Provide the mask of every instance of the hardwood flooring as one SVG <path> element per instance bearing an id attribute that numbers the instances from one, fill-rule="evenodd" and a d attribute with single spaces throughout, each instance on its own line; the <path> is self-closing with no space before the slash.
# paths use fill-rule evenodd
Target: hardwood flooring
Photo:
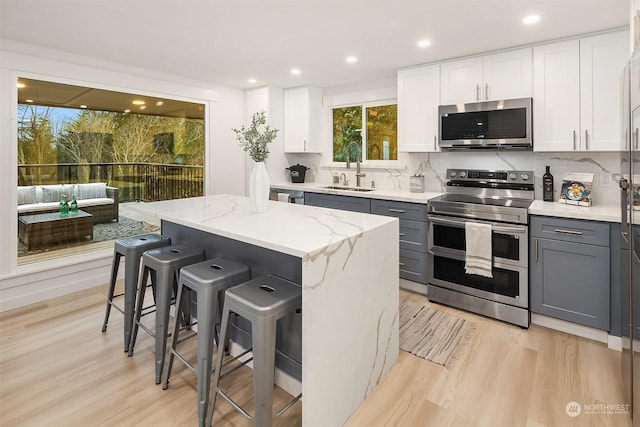
<path id="1" fill-rule="evenodd" d="M 581 404 L 608 404 L 623 403 L 620 372 L 620 354 L 602 344 L 535 326 L 528 330 L 428 302 L 426 297 L 401 290 L 401 297 L 440 310 L 449 311 L 476 323 L 476 331 L 468 347 L 451 370 L 404 352 L 395 366 L 347 422 L 347 426 L 587 426 L 629 426 L 626 415 L 598 412 L 569 417 L 564 409 L 572 400 Z M 169 390 L 154 385 L 153 339 L 141 331 L 134 356 L 130 358 L 123 352 L 121 315 L 113 310 L 107 333 L 100 333 L 106 298 L 106 285 L 0 314 L 0 426 L 197 426 L 196 377 L 180 362 L 175 363 Z M 239 376 L 229 378 L 226 387 L 241 404 L 251 408 L 252 391 L 250 369 L 239 370 Z M 251 424 L 224 400 L 219 399 L 214 416 L 214 425 L 243 426 Z M 297 404 L 274 422 L 275 426 L 292 426 L 301 424 L 301 403 Z M 277 387 L 274 406 L 279 407 L 291 397 Z M 190 356 L 195 355 L 195 340 L 189 340 L 181 349 Z"/>

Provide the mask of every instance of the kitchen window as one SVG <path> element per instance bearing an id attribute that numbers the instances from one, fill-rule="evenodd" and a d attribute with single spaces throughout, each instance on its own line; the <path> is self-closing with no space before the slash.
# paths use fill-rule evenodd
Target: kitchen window
<path id="1" fill-rule="evenodd" d="M 397 133 L 397 104 L 363 104 L 359 105 L 345 106 L 332 109 L 333 137 L 333 162 L 346 162 L 346 148 L 350 142 L 355 142 L 362 148 L 362 161 L 393 160 L 398 160 Z M 350 155 L 350 159 L 354 160 L 358 154 L 353 146 Z"/>

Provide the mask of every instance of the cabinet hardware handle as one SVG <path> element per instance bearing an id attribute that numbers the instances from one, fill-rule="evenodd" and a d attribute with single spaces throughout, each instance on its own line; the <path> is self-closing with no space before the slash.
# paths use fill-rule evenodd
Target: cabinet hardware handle
<path id="1" fill-rule="evenodd" d="M 433 148 L 435 152 L 437 145 L 437 135 L 434 135 L 433 143 L 433 145 L 434 143 Z"/>
<path id="2" fill-rule="evenodd" d="M 588 130 L 585 130 L 585 149 L 588 150 L 589 150 L 589 137 Z"/>
<path id="3" fill-rule="evenodd" d="M 391 208 L 387 209 L 391 212 L 400 213 L 405 213 L 405 211 L 403 210 Z"/>
<path id="4" fill-rule="evenodd" d="M 488 83 L 485 83 L 485 100 L 489 100 L 489 87 Z"/>
<path id="5" fill-rule="evenodd" d="M 406 265 L 403 263 L 399 263 L 400 268 L 401 267 L 404 267 Z"/>
<path id="6" fill-rule="evenodd" d="M 624 140 L 625 141 L 624 150 L 628 150 L 629 146 L 629 140 L 628 129 L 625 129 Z"/>
<path id="7" fill-rule="evenodd" d="M 307 140 L 303 140 L 304 144 L 304 151 L 307 151 Z"/>
<path id="8" fill-rule="evenodd" d="M 638 150 L 639 139 L 638 128 L 636 128 L 634 134 L 635 138 L 634 145 L 634 149 L 637 150 Z"/>
<path id="9" fill-rule="evenodd" d="M 577 131 L 573 130 L 573 150 L 577 149 L 576 148 L 576 132 Z"/>
<path id="10" fill-rule="evenodd" d="M 580 231 L 571 230 L 561 229 L 555 229 L 554 231 L 557 233 L 575 235 L 581 235 L 584 234 Z"/>
<path id="11" fill-rule="evenodd" d="M 400 238 L 401 237 L 405 236 L 405 234 L 403 233 L 399 233 Z"/>
<path id="12" fill-rule="evenodd" d="M 480 86 L 480 84 L 477 84 L 476 87 L 476 100 L 479 101 L 481 100 L 480 89 L 481 91 Z"/>
<path id="13" fill-rule="evenodd" d="M 535 242 L 535 260 L 537 263 L 538 259 L 538 239 L 536 239 Z"/>

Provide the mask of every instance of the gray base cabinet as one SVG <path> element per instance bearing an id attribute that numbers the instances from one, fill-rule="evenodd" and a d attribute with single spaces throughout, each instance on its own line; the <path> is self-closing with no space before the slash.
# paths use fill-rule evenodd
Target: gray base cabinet
<path id="1" fill-rule="evenodd" d="M 304 197 L 305 205 L 322 207 L 388 216 L 399 218 L 399 277 L 422 284 L 427 284 L 427 238 L 428 234 L 427 211 L 427 205 L 423 204 L 372 199 L 319 193 L 305 192 Z"/>
<path id="2" fill-rule="evenodd" d="M 609 224 L 589 221 L 532 216 L 531 220 L 530 235 L 530 304 L 532 312 L 604 330 L 610 331 L 610 235 Z"/>
<path id="3" fill-rule="evenodd" d="M 427 238 L 428 234 L 427 213 L 427 205 L 421 204 L 373 199 L 371 202 L 371 213 L 374 214 L 394 217 L 399 218 L 399 234 L 400 244 L 399 269 L 401 278 L 424 284 L 427 284 Z"/>
<path id="4" fill-rule="evenodd" d="M 306 192 L 304 196 L 304 201 L 305 205 L 329 208 L 364 213 L 370 213 L 370 200 L 365 198 L 354 197 L 316 193 Z"/>

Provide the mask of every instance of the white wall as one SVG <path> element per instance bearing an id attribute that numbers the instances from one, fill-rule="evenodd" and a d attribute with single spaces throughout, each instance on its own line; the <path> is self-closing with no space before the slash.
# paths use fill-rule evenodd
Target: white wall
<path id="1" fill-rule="evenodd" d="M 143 70 L 0 39 L 0 142 L 2 149 L 0 164 L 0 232 L 3 237 L 2 255 L 0 259 L 0 311 L 2 311 L 107 282 L 110 268 L 112 250 L 92 251 L 74 256 L 17 267 L 17 223 L 16 219 L 17 153 L 17 126 L 16 117 L 17 95 L 16 82 L 18 77 L 22 77 L 181 100 L 205 104 L 207 134 L 205 138 L 207 166 L 205 188 L 207 194 L 223 192 L 244 195 L 244 155 L 236 148 L 234 136 L 230 129 L 243 123 L 245 107 L 244 91 L 157 73 L 152 70 Z"/>

